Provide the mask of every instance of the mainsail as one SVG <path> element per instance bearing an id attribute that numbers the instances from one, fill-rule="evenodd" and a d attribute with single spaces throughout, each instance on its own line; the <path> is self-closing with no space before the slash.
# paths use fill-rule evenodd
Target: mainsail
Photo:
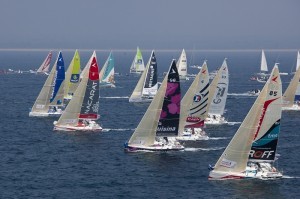
<path id="1" fill-rule="evenodd" d="M 65 125 L 76 126 L 78 123 L 78 119 L 98 120 L 99 102 L 99 72 L 95 50 L 92 56 L 90 64 L 87 67 L 86 72 L 79 84 L 79 85 L 72 98 L 68 105 L 56 124 L 57 125 Z"/>
<path id="2" fill-rule="evenodd" d="M 137 47 L 137 51 L 134 59 L 130 68 L 130 73 L 142 73 L 145 69 L 144 63 L 141 51 L 140 51 L 139 47 Z"/>
<path id="3" fill-rule="evenodd" d="M 279 124 L 281 116 L 281 107 L 282 101 L 281 97 L 282 87 L 278 67 L 275 66 L 269 79 L 258 97 L 239 128 L 230 142 L 217 162 L 212 172 L 225 172 L 229 175 L 233 172 L 241 173 L 245 171 L 249 157 L 253 162 L 256 158 L 262 160 L 270 154 L 262 148 L 263 144 L 274 140 L 278 138 Z M 268 141 L 263 139 L 265 135 L 270 136 Z M 259 152 L 260 149 L 265 151 Z M 267 132 L 273 132 L 271 134 Z"/>
<path id="4" fill-rule="evenodd" d="M 179 123 L 180 115 L 180 107 L 181 93 L 179 76 L 177 68 L 175 62 L 175 60 L 173 60 L 172 64 L 169 71 L 167 75 L 167 84 L 165 94 L 163 99 L 163 103 L 161 109 L 160 117 L 158 123 L 156 135 L 164 137 L 177 136 L 178 134 Z"/>
<path id="5" fill-rule="evenodd" d="M 115 86 L 114 75 L 114 58 L 112 52 L 110 52 L 109 56 L 106 61 L 102 68 L 102 69 L 99 74 L 100 86 L 109 86 L 113 87 Z"/>
<path id="6" fill-rule="evenodd" d="M 210 93 L 209 95 L 211 96 L 209 108 L 209 114 L 212 115 L 223 115 L 224 113 L 227 98 L 229 79 L 228 68 L 226 58 L 225 58 L 222 65 L 217 74 L 214 78 L 210 87 Z"/>
<path id="7" fill-rule="evenodd" d="M 55 63 L 40 92 L 32 108 L 31 112 L 35 112 L 46 113 L 49 111 L 49 106 L 63 106 L 63 98 L 64 88 L 63 84 L 65 77 L 64 61 L 61 52 L 59 52 Z"/>
<path id="8" fill-rule="evenodd" d="M 207 117 L 209 87 L 209 74 L 206 62 L 205 60 L 201 68 L 201 69 L 195 78 L 193 82 L 187 91 L 185 95 L 181 101 L 181 108 L 179 128 L 179 134 L 183 133 L 185 127 L 186 128 L 196 128 L 203 127 L 205 118 Z"/>
<path id="9" fill-rule="evenodd" d="M 77 49 L 74 54 L 73 58 L 67 70 L 66 75 L 66 80 L 65 84 L 64 97 L 65 99 L 69 99 L 72 98 L 73 95 L 79 84 L 80 68 L 80 57 Z"/>
<path id="10" fill-rule="evenodd" d="M 138 145 L 149 146 L 154 144 L 155 139 L 156 135 L 161 136 L 167 136 L 171 135 L 173 136 L 177 134 L 178 130 L 179 117 L 180 107 L 180 92 L 179 77 L 178 72 L 176 66 L 175 60 L 173 60 L 168 73 L 164 79 L 157 93 L 152 101 L 149 106 L 147 110 L 139 124 L 135 130 L 128 143 L 130 145 Z M 168 122 L 168 116 L 170 119 Z"/>
<path id="11" fill-rule="evenodd" d="M 181 79 L 185 79 L 187 75 L 187 59 L 185 50 L 183 49 L 179 58 L 176 65 L 177 65 L 178 72 Z"/>
<path id="12" fill-rule="evenodd" d="M 300 87 L 300 82 L 299 84 L 300 76 L 300 69 L 298 68 L 292 79 L 283 95 L 283 107 L 292 107 L 296 101 L 300 102 L 300 91 L 299 93 Z"/>
<path id="13" fill-rule="evenodd" d="M 129 99 L 129 103 L 130 102 L 140 101 L 143 97 L 143 96 L 148 97 L 152 97 L 155 95 L 156 95 L 158 87 L 157 78 L 157 65 L 156 58 L 153 50 L 148 61 L 146 68 L 142 74 L 132 94 Z"/>
<path id="14" fill-rule="evenodd" d="M 261 67 L 260 68 L 261 72 L 267 72 L 268 70 L 266 58 L 264 51 L 265 50 L 262 50 L 261 57 Z"/>
<path id="15" fill-rule="evenodd" d="M 38 67 L 37 73 L 45 73 L 49 71 L 49 69 L 52 57 L 52 51 L 50 51 L 45 59 L 39 68 Z"/>

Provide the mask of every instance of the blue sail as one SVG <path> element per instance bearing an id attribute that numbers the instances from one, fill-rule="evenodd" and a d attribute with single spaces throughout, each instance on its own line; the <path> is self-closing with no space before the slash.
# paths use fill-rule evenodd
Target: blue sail
<path id="1" fill-rule="evenodd" d="M 59 90 L 62 85 L 62 84 L 65 79 L 65 73 L 64 62 L 61 51 L 60 51 L 57 59 L 55 75 L 53 83 L 53 91 L 51 95 L 50 102 L 51 103 L 52 103 L 56 96 Z M 58 106 L 61 102 L 62 104 L 62 99 L 60 100 L 58 100 L 57 102 Z"/>

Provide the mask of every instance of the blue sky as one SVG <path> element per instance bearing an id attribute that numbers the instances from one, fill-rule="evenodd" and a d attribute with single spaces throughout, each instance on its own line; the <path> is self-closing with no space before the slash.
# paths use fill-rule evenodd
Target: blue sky
<path id="1" fill-rule="evenodd" d="M 143 0 L 53 0 L 49 1 L 41 0 L 0 0 L 0 22 L 1 26 L 0 37 L 0 48 L 7 48 L 82 49 L 136 49 L 136 45 L 144 49 L 262 49 L 300 49 L 300 28 L 298 20 L 300 19 L 300 0 L 253 0 L 249 1 L 243 0 L 153 0 L 149 1 Z"/>

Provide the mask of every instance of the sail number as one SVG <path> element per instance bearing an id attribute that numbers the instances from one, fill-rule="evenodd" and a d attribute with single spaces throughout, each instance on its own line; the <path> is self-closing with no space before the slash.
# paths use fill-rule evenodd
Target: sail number
<path id="1" fill-rule="evenodd" d="M 169 81 L 172 82 L 176 82 L 176 78 L 170 78 Z"/>
<path id="2" fill-rule="evenodd" d="M 271 91 L 270 90 L 269 95 L 273 96 L 277 96 L 277 91 Z"/>

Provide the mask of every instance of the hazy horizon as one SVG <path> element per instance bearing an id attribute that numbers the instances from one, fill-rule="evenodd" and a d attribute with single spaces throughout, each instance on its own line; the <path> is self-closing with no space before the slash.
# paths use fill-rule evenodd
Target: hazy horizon
<path id="1" fill-rule="evenodd" d="M 294 0 L 283 1 L 279 0 L 256 0 L 250 1 L 230 0 L 226 1 L 210 0 L 189 0 L 185 1 L 177 0 L 150 1 L 130 0 L 125 1 L 111 0 L 88 0 L 84 1 L 76 0 L 71 1 L 57 0 L 48 1 L 30 0 L 23 1 L 15 0 L 5 0 L 0 3 L 0 21 L 1 25 L 0 40 L 0 49 L 78 49 L 135 50 L 138 45 L 142 49 L 160 49 L 164 50 L 181 49 L 200 50 L 237 49 L 241 50 L 246 49 L 300 49 L 300 26 L 297 26 L 297 20 L 300 16 L 298 9 L 300 5 L 300 1 Z"/>

